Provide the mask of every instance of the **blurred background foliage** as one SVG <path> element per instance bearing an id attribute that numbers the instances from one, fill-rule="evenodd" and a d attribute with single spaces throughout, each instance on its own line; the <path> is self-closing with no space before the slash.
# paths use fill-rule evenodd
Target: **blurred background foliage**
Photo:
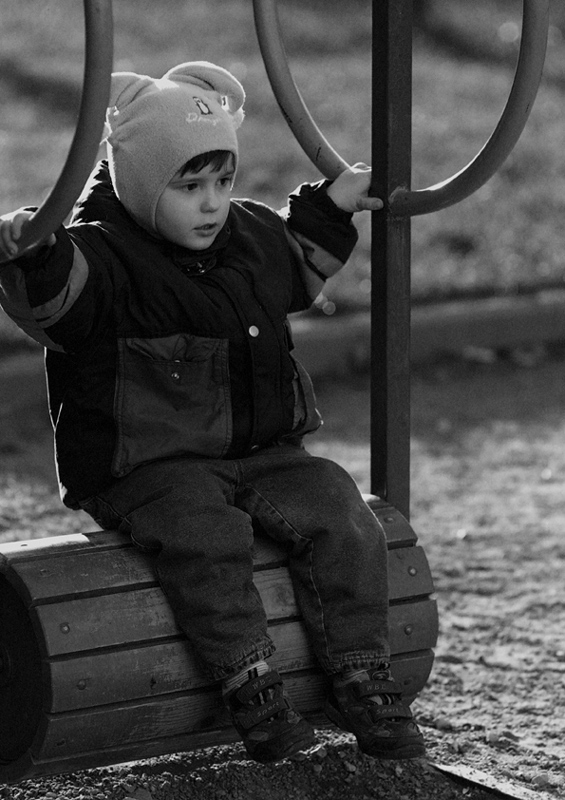
<path id="1" fill-rule="evenodd" d="M 563 223 L 565 208 L 565 3 L 553 0 L 545 77 L 522 139 L 497 175 L 472 197 L 452 208 L 414 219 L 412 265 L 414 301 L 473 294 L 518 292 L 563 284 Z M 519 46 L 522 0 L 414 0 L 413 188 L 420 188 L 441 181 L 463 167 L 480 149 L 498 122 L 511 86 Z M 276 206 L 285 205 L 287 193 L 302 181 L 320 177 L 302 152 L 284 122 L 273 97 L 256 41 L 251 0 L 115 0 L 115 70 L 132 70 L 157 76 L 181 61 L 203 59 L 219 62 L 241 79 L 247 91 L 246 120 L 240 131 L 241 157 L 235 194 L 250 196 Z M 56 179 L 68 151 L 81 93 L 83 54 L 82 4 L 76 0 L 3 0 L 0 39 L 0 212 L 40 202 Z M 282 0 L 278 7 L 294 77 L 313 115 L 331 143 L 348 161 L 370 161 L 371 1 L 364 0 Z M 361 241 L 347 268 L 327 285 L 327 307 L 339 311 L 368 306 L 370 293 L 369 215 L 357 216 Z"/>

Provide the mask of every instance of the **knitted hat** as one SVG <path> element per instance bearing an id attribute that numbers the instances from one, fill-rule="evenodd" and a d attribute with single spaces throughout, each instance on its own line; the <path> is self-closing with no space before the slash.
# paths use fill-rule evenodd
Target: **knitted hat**
<path id="1" fill-rule="evenodd" d="M 238 80 L 224 68 L 202 61 L 185 63 L 170 70 L 160 79 L 128 72 L 112 74 L 111 100 L 106 119 L 109 132 L 106 141 L 111 178 L 116 194 L 131 215 L 145 228 L 155 232 L 155 212 L 160 196 L 167 185 L 188 160 L 211 150 L 228 150 L 237 158 L 238 149 L 236 131 L 243 119 L 244 90 Z"/>

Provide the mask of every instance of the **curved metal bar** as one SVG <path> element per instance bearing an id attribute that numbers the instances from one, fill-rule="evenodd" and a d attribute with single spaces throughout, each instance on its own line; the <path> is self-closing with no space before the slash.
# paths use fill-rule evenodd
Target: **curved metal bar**
<path id="1" fill-rule="evenodd" d="M 542 75 L 545 58 L 549 20 L 549 0 L 523 0 L 523 11 L 522 34 L 519 57 L 512 88 L 505 108 L 498 124 L 490 138 L 475 158 L 460 171 L 450 178 L 426 189 L 412 191 L 400 187 L 393 191 L 389 200 L 389 210 L 396 216 L 416 216 L 436 211 L 454 204 L 468 197 L 493 176 L 511 152 L 522 133 L 534 102 Z"/>
<path id="2" fill-rule="evenodd" d="M 84 0 L 85 26 L 85 48 L 84 83 L 78 121 L 67 159 L 56 185 L 23 229 L 18 245 L 19 253 L 40 242 L 54 232 L 65 219 L 86 183 L 96 158 L 102 137 L 105 115 L 109 99 L 111 74 L 113 62 L 113 31 L 112 0 Z"/>
<path id="3" fill-rule="evenodd" d="M 389 211 L 398 216 L 413 216 L 432 212 L 456 203 L 473 193 L 493 175 L 508 156 L 521 135 L 537 93 L 544 65 L 549 21 L 549 0 L 523 0 L 523 19 L 520 52 L 513 84 L 505 109 L 493 134 L 477 156 L 463 169 L 450 178 L 426 189 L 412 191 L 404 187 L 396 188 L 389 199 Z M 259 43 L 272 88 L 286 121 L 307 155 L 326 177 L 333 179 L 349 166 L 330 145 L 314 122 L 291 75 L 282 41 L 275 0 L 253 0 L 256 25 Z"/>
<path id="4" fill-rule="evenodd" d="M 255 25 L 259 44 L 269 79 L 276 99 L 287 123 L 308 157 L 326 178 L 334 179 L 350 165 L 333 149 L 316 125 L 305 104 L 290 71 L 281 33 L 277 10 L 276 0 L 253 0 Z"/>

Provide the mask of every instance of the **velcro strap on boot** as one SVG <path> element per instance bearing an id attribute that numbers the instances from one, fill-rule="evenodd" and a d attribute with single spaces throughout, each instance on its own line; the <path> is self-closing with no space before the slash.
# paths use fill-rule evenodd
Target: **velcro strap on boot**
<path id="1" fill-rule="evenodd" d="M 237 690 L 236 695 L 237 699 L 242 703 L 246 703 L 253 699 L 257 694 L 274 685 L 278 684 L 282 684 L 282 680 L 276 670 L 271 670 L 244 684 L 241 688 Z"/>
<path id="2" fill-rule="evenodd" d="M 236 713 L 237 723 L 246 730 L 252 728 L 267 719 L 280 712 L 288 709 L 288 704 L 283 696 L 268 702 L 262 705 L 245 712 Z"/>

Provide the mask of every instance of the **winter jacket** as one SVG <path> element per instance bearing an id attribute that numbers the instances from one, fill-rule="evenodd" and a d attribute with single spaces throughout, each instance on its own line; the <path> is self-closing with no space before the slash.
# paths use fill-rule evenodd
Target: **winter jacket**
<path id="1" fill-rule="evenodd" d="M 293 356 L 288 314 L 308 308 L 323 286 L 323 280 L 342 266 L 358 238 L 350 216 L 336 207 L 326 193 L 326 183 L 302 185 L 289 199 L 289 207 L 280 213 L 252 200 L 232 200 L 226 224 L 207 251 L 191 251 L 147 233 L 128 214 L 113 191 L 105 162 L 101 162 L 82 195 L 69 226 L 58 230 L 54 247 L 44 246 L 32 256 L 17 259 L 0 270 L 0 303 L 22 329 L 45 346 L 50 412 L 55 432 L 57 467 L 63 501 L 72 509 L 142 463 L 173 457 L 239 458 L 273 442 L 295 441 L 321 424 L 309 376 Z"/>

